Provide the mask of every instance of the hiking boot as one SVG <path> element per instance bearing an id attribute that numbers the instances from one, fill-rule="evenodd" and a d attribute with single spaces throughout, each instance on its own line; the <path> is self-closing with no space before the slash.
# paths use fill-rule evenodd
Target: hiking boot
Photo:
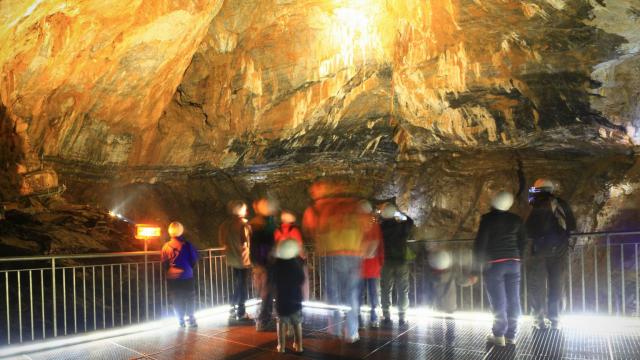
<path id="1" fill-rule="evenodd" d="M 549 329 L 548 328 L 548 326 L 545 320 L 544 319 L 540 319 L 538 320 L 534 320 L 533 325 L 532 325 L 534 330 L 541 330 L 541 331 Z"/>
<path id="2" fill-rule="evenodd" d="M 489 335 L 487 338 L 487 342 L 494 345 L 499 347 L 503 347 L 506 345 L 506 341 L 504 336 L 499 336 Z"/>
<path id="3" fill-rule="evenodd" d="M 198 326 L 198 325 L 195 318 L 191 317 L 188 322 L 188 327 L 193 328 L 197 328 Z"/>
<path id="4" fill-rule="evenodd" d="M 349 344 L 353 344 L 359 341 L 360 339 L 358 334 L 355 335 L 351 337 L 349 337 L 345 339 L 345 342 Z"/>
<path id="5" fill-rule="evenodd" d="M 505 336 L 505 343 L 508 345 L 515 345 L 516 343 L 516 342 L 515 338 L 506 338 Z"/>

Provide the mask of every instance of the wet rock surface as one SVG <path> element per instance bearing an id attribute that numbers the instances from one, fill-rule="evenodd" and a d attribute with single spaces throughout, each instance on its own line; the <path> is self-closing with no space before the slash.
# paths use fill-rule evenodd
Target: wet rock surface
<path id="1" fill-rule="evenodd" d="M 231 199 L 272 195 L 300 214 L 309 201 L 306 189 L 317 176 L 336 175 L 355 183 L 361 197 L 393 199 L 418 222 L 417 238 L 470 237 L 493 192 L 505 188 L 518 194 L 517 212 L 526 215 L 526 189 L 537 176 L 554 177 L 579 214 L 581 230 L 632 228 L 638 220 L 637 192 L 640 182 L 637 164 L 639 93 L 640 5 L 635 0 L 417 1 L 304 0 L 300 1 L 215 0 L 81 2 L 11 0 L 0 3 L 0 143 L 0 203 L 22 203 L 37 190 L 19 191 L 39 171 L 55 171 L 43 182 L 48 192 L 55 177 L 66 202 L 92 206 L 69 215 L 45 205 L 33 215 L 30 202 L 7 214 L 1 238 L 14 245 L 23 240 L 31 252 L 61 251 L 56 239 L 68 238 L 90 250 L 126 249 L 111 225 L 100 229 L 104 209 L 116 210 L 138 222 L 164 223 L 179 218 L 199 246 L 216 245 L 215 230 L 224 215 L 224 204 Z M 54 235 L 68 227 L 73 235 Z"/>

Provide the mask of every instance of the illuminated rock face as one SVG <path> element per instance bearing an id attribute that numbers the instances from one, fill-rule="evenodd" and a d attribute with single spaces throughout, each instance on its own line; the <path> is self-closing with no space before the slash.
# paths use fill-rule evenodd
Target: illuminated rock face
<path id="1" fill-rule="evenodd" d="M 355 153 L 375 150 L 379 140 L 390 136 L 404 151 L 446 147 L 498 147 L 558 142 L 552 135 L 558 132 L 579 142 L 628 143 L 625 131 L 634 137 L 640 109 L 632 100 L 637 93 L 637 50 L 640 45 L 638 11 L 630 0 L 619 0 L 603 3 L 584 1 L 382 1 L 281 1 L 235 0 L 102 2 L 88 1 L 73 5 L 67 2 L 16 0 L 2 3 L 0 37 L 1 98 L 14 122 L 19 123 L 32 153 L 99 164 L 142 165 L 191 165 L 205 163 L 215 168 L 263 161 L 280 148 L 323 153 L 349 141 L 343 130 L 380 128 L 347 145 Z"/>
<path id="2" fill-rule="evenodd" d="M 455 236 L 471 232 L 490 192 L 500 187 L 521 191 L 520 169 L 528 183 L 538 176 L 553 176 L 552 167 L 565 174 L 564 184 L 583 203 L 584 229 L 605 227 L 616 205 L 607 202 L 610 186 L 640 182 L 635 175 L 624 176 L 635 160 L 631 153 L 639 140 L 640 112 L 640 9 L 635 0 L 533 0 L 529 1 L 383 0 L 185 0 L 85 1 L 81 2 L 9 0 L 0 2 L 0 128 L 3 169 L 8 175 L 0 185 L 3 198 L 15 197 L 21 174 L 39 168 L 41 160 L 57 169 L 69 200 L 111 207 L 120 204 L 132 194 L 147 193 L 157 209 L 139 216 L 166 220 L 189 209 L 189 224 L 203 240 L 214 226 L 203 218 L 221 216 L 224 202 L 234 197 L 251 198 L 271 187 L 287 206 L 300 210 L 307 203 L 305 188 L 315 176 L 337 172 L 363 183 L 363 196 L 396 197 L 403 208 L 419 220 L 423 236 Z M 598 181 L 580 183 L 584 168 Z M 597 165 L 611 160 L 611 171 Z M 590 210 L 589 201 L 602 203 Z M 177 210 L 166 203 L 182 204 Z"/>

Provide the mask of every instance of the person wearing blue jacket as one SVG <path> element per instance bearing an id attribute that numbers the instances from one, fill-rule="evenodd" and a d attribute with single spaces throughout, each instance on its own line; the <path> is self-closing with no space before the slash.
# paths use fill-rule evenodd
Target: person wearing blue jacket
<path id="1" fill-rule="evenodd" d="M 188 327 L 197 327 L 197 323 L 194 315 L 194 299 L 195 291 L 193 275 L 193 271 L 198 261 L 198 254 L 196 248 L 183 237 L 184 228 L 182 224 L 178 222 L 172 222 L 168 228 L 170 240 L 163 245 L 161 253 L 161 260 L 166 276 L 168 293 L 176 315 L 178 319 L 180 327 L 185 327 L 185 317 L 188 317 Z"/>

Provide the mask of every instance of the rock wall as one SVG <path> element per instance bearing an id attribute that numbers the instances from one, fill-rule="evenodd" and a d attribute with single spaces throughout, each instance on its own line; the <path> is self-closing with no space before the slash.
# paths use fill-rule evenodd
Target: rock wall
<path id="1" fill-rule="evenodd" d="M 201 247 L 216 244 L 215 230 L 230 198 L 250 199 L 268 192 L 299 213 L 309 201 L 305 189 L 317 176 L 338 174 L 358 184 L 364 197 L 395 200 L 419 223 L 417 238 L 465 237 L 472 234 L 493 190 L 510 189 L 519 194 L 518 212 L 525 215 L 524 191 L 537 176 L 551 176 L 559 181 L 580 215 L 582 230 L 607 229 L 637 219 L 636 191 L 640 178 L 635 166 L 640 123 L 639 90 L 640 6 L 636 0 L 429 0 L 390 1 L 386 0 L 211 0 L 59 1 L 9 0 L 0 2 L 0 151 L 0 196 L 15 200 L 25 172 L 57 170 L 67 203 L 90 204 L 100 217 L 113 208 L 138 221 L 166 222 L 177 217 L 184 221 Z M 45 213 L 49 203 L 27 203 Z"/>

